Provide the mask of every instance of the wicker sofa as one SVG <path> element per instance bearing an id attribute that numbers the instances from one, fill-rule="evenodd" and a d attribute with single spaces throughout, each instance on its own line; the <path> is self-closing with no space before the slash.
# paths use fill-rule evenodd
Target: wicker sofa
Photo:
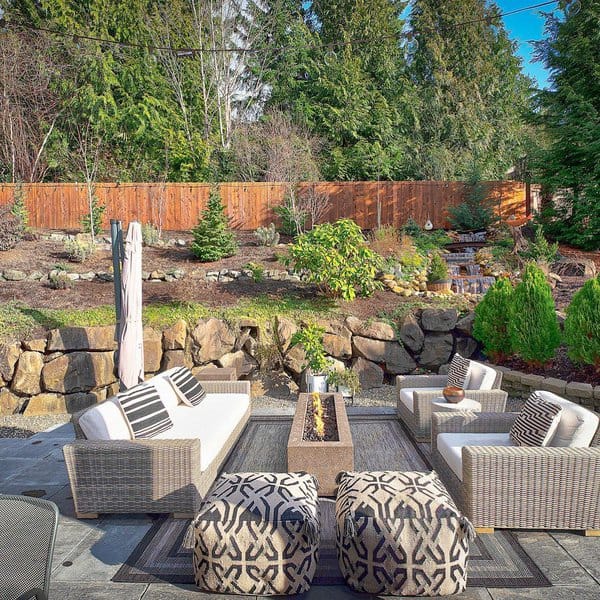
<path id="1" fill-rule="evenodd" d="M 408 427 L 418 442 L 429 442 L 431 433 L 432 401 L 442 395 L 442 390 L 447 385 L 448 375 L 411 375 L 396 377 L 397 402 L 397 415 Z M 466 397 L 478 401 L 481 405 L 482 412 L 504 412 L 508 394 L 500 389 L 502 378 L 502 373 L 488 366 L 471 360 L 471 365 L 468 370 L 473 371 L 465 387 Z"/>
<path id="2" fill-rule="evenodd" d="M 119 408 L 114 397 L 72 416 L 77 439 L 63 447 L 77 517 L 82 518 L 96 518 L 99 513 L 172 513 L 177 517 L 189 517 L 195 514 L 203 497 L 214 481 L 222 465 L 244 429 L 250 415 L 250 383 L 246 381 L 202 381 L 207 398 L 198 406 L 188 406 L 180 403 L 163 373 L 147 381 L 155 384 L 173 422 L 173 428 L 149 439 L 132 439 L 128 429 L 119 419 Z M 89 413 L 95 410 L 103 415 L 98 423 L 98 414 Z M 90 426 L 92 415 L 96 420 Z"/>
<path id="3" fill-rule="evenodd" d="M 561 424 L 568 414 L 587 426 L 587 432 L 572 443 L 582 445 L 567 447 L 564 440 L 557 442 L 553 438 L 547 447 L 513 446 L 508 435 L 518 413 L 435 413 L 432 417 L 432 461 L 434 468 L 461 509 L 481 533 L 492 532 L 494 528 L 584 529 L 587 535 L 600 535 L 600 433 L 597 414 L 548 392 L 538 392 L 548 400 L 562 405 Z"/>

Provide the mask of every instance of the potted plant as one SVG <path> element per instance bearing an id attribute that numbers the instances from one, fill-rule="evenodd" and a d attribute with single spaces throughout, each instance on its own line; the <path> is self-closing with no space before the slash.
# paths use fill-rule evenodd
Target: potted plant
<path id="1" fill-rule="evenodd" d="M 315 324 L 310 324 L 305 326 L 292 336 L 291 345 L 300 344 L 304 350 L 307 362 L 304 368 L 308 368 L 307 377 L 307 392 L 327 392 L 327 368 L 329 363 L 324 350 L 323 339 L 325 329 Z"/>
<path id="2" fill-rule="evenodd" d="M 341 371 L 331 370 L 328 374 L 329 391 L 336 391 L 342 394 L 344 398 L 353 400 L 355 393 L 360 390 L 360 381 L 357 372 L 351 369 L 345 369 Z"/>
<path id="3" fill-rule="evenodd" d="M 427 280 L 427 290 L 438 292 L 451 290 L 451 279 L 449 279 L 448 267 L 446 262 L 442 257 L 440 253 L 436 252 L 431 255 L 428 269 Z"/>

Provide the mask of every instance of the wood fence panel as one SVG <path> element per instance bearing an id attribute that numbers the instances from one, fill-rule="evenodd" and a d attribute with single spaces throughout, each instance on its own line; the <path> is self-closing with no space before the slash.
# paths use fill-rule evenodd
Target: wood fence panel
<path id="1" fill-rule="evenodd" d="M 299 194 L 314 193 L 322 196 L 327 204 L 324 220 L 332 221 L 342 218 L 352 218 L 364 229 L 377 227 L 379 210 L 382 225 L 389 224 L 399 227 L 411 217 L 422 226 L 429 217 L 435 227 L 448 227 L 448 208 L 463 201 L 470 186 L 462 182 L 415 181 L 398 182 L 318 182 L 301 184 Z M 194 227 L 207 204 L 210 186 L 206 183 L 97 183 L 95 190 L 100 203 L 106 206 L 103 223 L 107 229 L 110 218 L 120 219 L 125 223 L 135 219 L 160 225 L 164 230 L 187 231 Z M 82 216 L 88 212 L 86 186 L 82 183 L 45 183 L 22 185 L 32 228 L 80 230 Z M 220 183 L 221 195 L 233 227 L 240 230 L 252 230 L 279 220 L 273 208 L 283 203 L 287 184 L 267 182 Z M 493 199 L 496 212 L 504 219 L 525 217 L 526 213 L 527 188 L 524 183 L 511 181 L 486 182 L 489 197 Z M 0 206 L 13 202 L 15 185 L 11 184 L 0 184 Z"/>

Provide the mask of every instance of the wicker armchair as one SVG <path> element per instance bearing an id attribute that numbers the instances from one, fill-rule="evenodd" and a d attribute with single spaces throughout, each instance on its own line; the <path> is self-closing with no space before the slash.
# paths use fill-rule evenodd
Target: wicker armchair
<path id="1" fill-rule="evenodd" d="M 216 478 L 222 465 L 244 429 L 250 416 L 250 406 L 247 411 L 216 456 L 205 469 L 201 471 L 201 457 L 202 447 L 200 439 L 172 439 L 86 440 L 78 421 L 85 411 L 76 412 L 72 417 L 77 439 L 63 448 L 67 470 L 69 476 L 76 513 L 79 518 L 96 518 L 99 513 L 172 513 L 177 517 L 189 517 L 196 513 L 202 499 Z M 250 385 L 248 381 L 203 381 L 202 386 L 208 394 L 244 393 L 250 395 Z"/>
<path id="2" fill-rule="evenodd" d="M 412 376 L 396 376 L 397 404 L 397 415 L 408 427 L 418 442 L 426 442 L 430 441 L 431 427 L 432 401 L 442 395 L 441 391 L 447 384 L 447 375 L 412 375 Z M 505 410 L 508 394 L 500 388 L 502 380 L 502 373 L 497 371 L 493 389 L 465 389 L 466 397 L 478 401 L 481 405 L 482 412 L 501 412 Z M 415 389 L 412 393 L 412 411 L 402 399 L 402 390 Z"/>
<path id="3" fill-rule="evenodd" d="M 503 433 L 509 432 L 518 413 L 476 413 L 466 412 L 436 413 L 432 416 L 432 465 L 458 505 L 480 533 L 491 533 L 496 528 L 582 529 L 589 535 L 600 535 L 600 429 L 590 447 L 462 446 L 462 480 L 458 476 L 438 450 L 438 433 Z"/>

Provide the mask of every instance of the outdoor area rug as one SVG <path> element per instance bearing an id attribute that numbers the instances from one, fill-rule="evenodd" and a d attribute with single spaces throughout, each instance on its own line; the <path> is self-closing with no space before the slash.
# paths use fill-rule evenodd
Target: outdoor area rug
<path id="1" fill-rule="evenodd" d="M 193 533 L 189 520 L 176 520 L 165 517 L 159 517 L 111 581 L 118 582 L 154 583 L 159 582 L 182 583 L 194 583 L 192 563 Z M 525 588 L 546 587 L 551 584 L 519 544 L 515 536 L 509 531 L 497 531 L 492 535 L 479 535 L 470 548 L 468 585 L 472 587 Z M 429 467 L 396 419 L 372 417 L 351 417 L 350 421 L 355 447 L 355 470 L 429 470 Z M 228 460 L 223 472 L 266 471 L 282 472 L 286 470 L 286 446 L 292 419 L 263 418 L 252 419 Z M 313 585 L 341 585 L 344 581 L 338 568 L 335 546 L 335 500 L 322 498 L 320 507 L 322 526 L 320 556 Z"/>

